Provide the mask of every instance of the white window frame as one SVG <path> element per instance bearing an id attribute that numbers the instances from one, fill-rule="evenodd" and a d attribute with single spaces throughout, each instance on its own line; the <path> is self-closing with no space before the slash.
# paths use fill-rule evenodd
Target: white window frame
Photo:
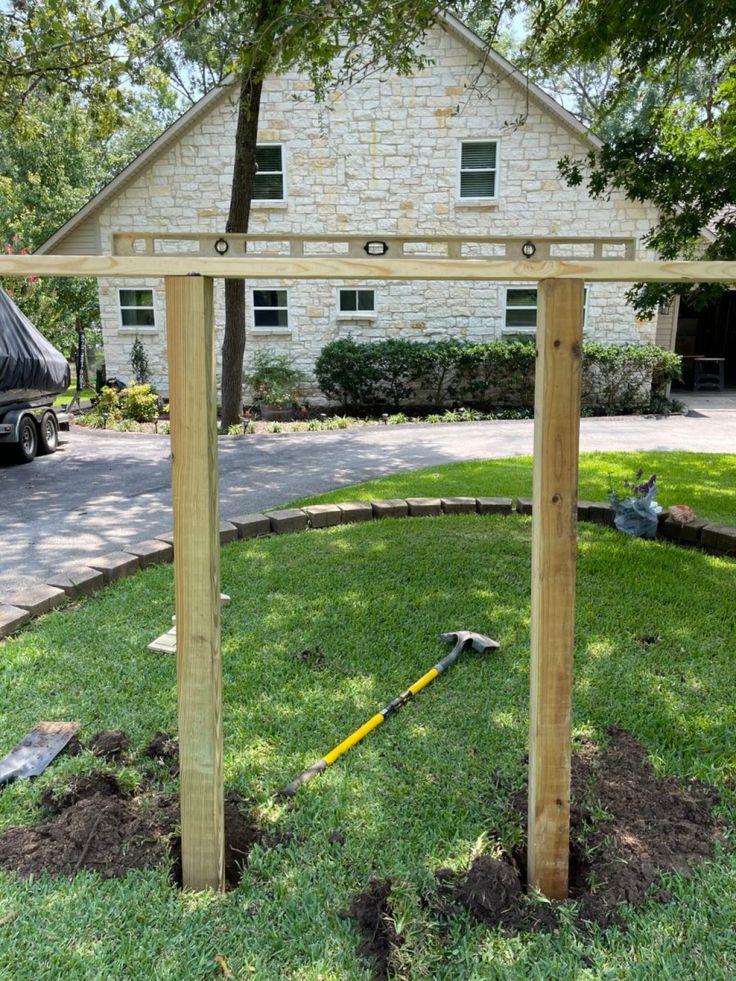
<path id="1" fill-rule="evenodd" d="M 281 151 L 281 171 L 259 171 L 260 174 L 280 174 L 282 177 L 282 198 L 258 198 L 254 196 L 251 203 L 260 207 L 284 207 L 287 203 L 287 157 L 286 144 L 279 142 L 265 141 L 263 142 L 257 141 L 255 149 L 273 147 L 279 147 Z"/>
<path id="2" fill-rule="evenodd" d="M 142 334 L 152 334 L 158 332 L 158 320 L 156 310 L 156 292 L 153 287 L 143 286 L 119 286 L 117 288 L 119 333 Z M 152 310 L 154 323 L 150 325 L 141 326 L 129 325 L 123 323 L 123 310 L 128 310 L 130 309 L 148 309 Z M 133 306 L 123 304 L 122 299 L 122 292 L 131 292 L 129 291 L 138 292 L 146 291 L 151 293 L 151 304 L 143 306 L 139 305 Z"/>
<path id="3" fill-rule="evenodd" d="M 457 162 L 456 203 L 475 205 L 484 203 L 489 204 L 494 204 L 498 202 L 499 196 L 500 169 L 501 159 L 501 141 L 497 138 L 481 138 L 465 137 L 458 142 Z M 496 158 L 494 188 L 494 194 L 490 196 L 461 196 L 462 176 L 463 172 L 472 172 L 474 171 L 462 168 L 462 153 L 463 145 L 468 143 L 483 144 L 496 144 Z M 483 168 L 484 173 L 489 168 Z"/>
<path id="4" fill-rule="evenodd" d="M 336 289 L 336 298 L 337 320 L 374 320 L 377 316 L 376 289 L 371 286 L 343 286 Z M 343 292 L 351 292 L 356 293 L 356 307 L 357 305 L 357 293 L 360 291 L 369 291 L 373 293 L 373 309 L 369 311 L 362 310 L 348 311 L 341 310 L 341 296 Z"/>
<path id="5" fill-rule="evenodd" d="M 271 335 L 288 335 L 292 334 L 292 329 L 290 321 L 289 306 L 289 289 L 280 286 L 272 287 L 261 285 L 251 289 L 252 333 L 256 334 Z M 287 316 L 287 326 L 256 326 L 256 310 L 286 310 Z M 286 296 L 286 301 L 284 306 L 256 306 L 255 299 L 255 291 L 271 292 L 283 292 Z"/>
<path id="6" fill-rule="evenodd" d="M 508 295 L 510 290 L 528 290 L 533 289 L 537 294 L 537 302 L 533 306 L 520 306 L 516 305 L 511 309 L 518 310 L 524 310 L 533 309 L 538 312 L 538 287 L 531 285 L 505 285 L 504 290 L 503 323 L 502 331 L 507 334 L 528 334 L 532 337 L 536 332 L 537 324 L 532 327 L 515 327 L 507 324 L 507 315 L 509 310 Z M 583 331 L 587 330 L 589 290 L 588 284 L 584 284 L 584 306 Z"/>

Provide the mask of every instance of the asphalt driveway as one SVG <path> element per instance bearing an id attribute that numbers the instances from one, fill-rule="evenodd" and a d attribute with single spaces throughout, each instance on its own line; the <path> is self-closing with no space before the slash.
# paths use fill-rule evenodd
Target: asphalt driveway
<path id="1" fill-rule="evenodd" d="M 169 438 L 74 429 L 63 436 L 59 452 L 22 467 L 0 460 L 0 499 L 3 503 L 0 557 L 0 599 L 28 581 L 43 580 L 46 575 L 171 529 Z M 219 446 L 221 514 L 223 518 L 268 508 L 298 498 L 395 472 L 457 461 L 532 454 L 532 421 L 500 421 L 456 424 L 385 426 L 339 431 L 222 439 Z M 736 447 L 736 410 L 714 411 L 698 406 L 703 415 L 668 418 L 583 419 L 581 426 L 581 450 L 678 450 L 733 452 Z"/>

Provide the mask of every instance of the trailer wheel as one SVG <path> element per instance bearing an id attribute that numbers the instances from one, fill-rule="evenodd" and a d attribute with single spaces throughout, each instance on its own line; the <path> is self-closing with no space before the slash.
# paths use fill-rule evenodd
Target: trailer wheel
<path id="1" fill-rule="evenodd" d="M 38 448 L 38 435 L 35 422 L 33 418 L 29 416 L 25 416 L 21 421 L 18 433 L 19 438 L 18 442 L 15 446 L 15 458 L 17 462 L 24 463 L 29 463 L 35 458 Z"/>
<path id="2" fill-rule="evenodd" d="M 58 422 L 53 412 L 48 412 L 43 415 L 40 425 L 38 455 L 45 455 L 54 453 L 58 447 L 59 438 L 58 435 Z"/>

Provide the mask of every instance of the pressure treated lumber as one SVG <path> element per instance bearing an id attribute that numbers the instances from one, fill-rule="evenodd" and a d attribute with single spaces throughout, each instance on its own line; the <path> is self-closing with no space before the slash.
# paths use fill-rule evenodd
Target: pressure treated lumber
<path id="1" fill-rule="evenodd" d="M 159 277 L 197 274 L 209 277 L 259 279 L 331 279 L 449 281 L 538 281 L 548 279 L 579 279 L 589 282 L 736 282 L 736 262 L 723 261 L 691 262 L 684 261 L 660 262 L 649 260 L 537 260 L 422 258 L 417 259 L 377 257 L 356 258 L 346 257 L 267 257 L 129 256 L 2 255 L 0 259 L 0 276 L 24 276 Z"/>
<path id="2" fill-rule="evenodd" d="M 583 282 L 549 281 L 540 284 L 538 310 L 533 489 L 528 834 L 528 882 L 552 900 L 568 897 L 572 673 L 575 611 L 577 494 L 583 310 Z"/>
<path id="3" fill-rule="evenodd" d="M 224 850 L 222 681 L 220 641 L 220 603 L 218 478 L 215 361 L 212 280 L 196 276 L 166 278 L 168 374 L 171 415 L 172 477 L 177 638 L 177 680 L 178 686 L 182 865 L 185 889 L 224 889 Z"/>

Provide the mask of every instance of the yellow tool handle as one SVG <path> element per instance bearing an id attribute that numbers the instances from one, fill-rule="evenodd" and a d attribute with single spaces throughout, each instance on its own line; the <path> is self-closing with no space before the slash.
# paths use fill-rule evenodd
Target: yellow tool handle
<path id="1" fill-rule="evenodd" d="M 420 691 L 436 678 L 440 673 L 436 667 L 432 667 L 408 689 L 412 694 L 416 694 Z"/>
<path id="2" fill-rule="evenodd" d="M 464 641 L 460 641 L 449 655 L 423 675 L 401 694 L 309 768 L 300 774 L 279 792 L 279 797 L 292 797 L 300 787 L 331 765 L 345 753 L 381 724 L 415 695 L 428 685 L 456 659 Z"/>
<path id="3" fill-rule="evenodd" d="M 379 725 L 385 721 L 384 716 L 379 712 L 364 724 L 352 733 L 323 757 L 328 766 L 333 764 L 337 759 Z"/>

